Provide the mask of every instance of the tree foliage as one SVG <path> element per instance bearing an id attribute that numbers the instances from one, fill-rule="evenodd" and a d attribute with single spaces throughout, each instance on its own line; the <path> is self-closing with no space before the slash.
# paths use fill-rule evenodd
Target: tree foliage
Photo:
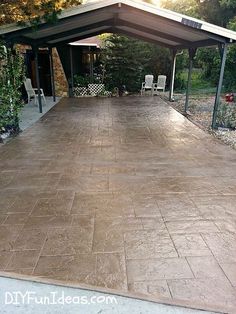
<path id="1" fill-rule="evenodd" d="M 156 76 L 159 74 L 169 74 L 170 70 L 170 58 L 169 51 L 163 48 L 159 48 L 155 45 L 146 43 L 129 37 L 113 34 L 106 37 L 102 58 L 106 73 L 106 82 L 109 88 L 120 87 L 124 84 L 129 92 L 135 92 L 139 90 L 145 74 L 153 74 Z"/>
<path id="2" fill-rule="evenodd" d="M 184 14 L 194 17 L 199 18 L 206 21 L 223 27 L 227 27 L 228 23 L 236 14 L 236 0 L 180 0 L 176 1 L 170 0 L 162 0 L 162 7 Z"/>
<path id="3" fill-rule="evenodd" d="M 184 0 L 173 1 L 169 0 L 162 0 L 161 2 L 161 6 L 164 8 L 177 12 L 183 14 L 194 17 L 199 18 L 197 7 L 198 6 L 196 0 L 188 0 L 190 1 Z"/>
<path id="4" fill-rule="evenodd" d="M 236 13 L 235 8 L 231 7 L 230 9 L 223 1 L 219 0 L 203 0 L 205 1 L 200 0 L 196 0 L 198 4 L 197 6 L 198 12 L 201 18 L 209 22 L 223 27 L 227 27 L 229 20 L 233 18 Z"/>
<path id="5" fill-rule="evenodd" d="M 236 30 L 236 0 L 181 0 L 177 1 L 167 0 L 163 0 L 162 5 L 166 8 L 201 19 L 214 24 L 234 30 Z M 219 75 L 220 61 L 220 57 L 216 47 L 211 48 L 199 48 L 195 60 L 195 66 L 202 68 L 202 74 L 203 78 L 211 81 L 215 85 L 217 84 Z M 235 45 L 229 46 L 226 65 L 224 79 L 224 87 L 228 90 L 234 90 L 236 87 L 236 49 Z"/>
<path id="6" fill-rule="evenodd" d="M 36 25 L 43 20 L 45 20 L 48 22 L 52 22 L 56 21 L 58 16 L 62 10 L 72 6 L 78 5 L 82 3 L 82 0 L 1 0 L 0 5 L 0 24 L 5 24 L 15 22 L 24 23 L 28 23 L 32 25 Z"/>

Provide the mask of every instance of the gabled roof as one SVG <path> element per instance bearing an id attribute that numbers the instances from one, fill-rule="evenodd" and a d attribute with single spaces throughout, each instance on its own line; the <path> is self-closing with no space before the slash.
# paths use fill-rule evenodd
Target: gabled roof
<path id="1" fill-rule="evenodd" d="M 98 36 L 95 36 L 91 37 L 84 39 L 69 43 L 71 44 L 69 45 L 78 46 L 86 46 L 100 48 L 102 45 L 102 41 Z"/>
<path id="2" fill-rule="evenodd" d="M 163 46 L 170 48 L 181 49 L 216 45 L 220 43 L 232 43 L 236 41 L 236 32 L 187 16 L 168 10 L 159 8 L 153 5 L 132 0 L 103 0 L 85 4 L 62 12 L 57 23 L 53 24 L 42 23 L 36 32 L 29 27 L 21 27 L 16 24 L 7 25 L 0 28 L 0 36 L 12 42 L 23 43 L 39 46 L 55 46 L 86 38 L 100 34 L 110 32 L 131 36 Z"/>

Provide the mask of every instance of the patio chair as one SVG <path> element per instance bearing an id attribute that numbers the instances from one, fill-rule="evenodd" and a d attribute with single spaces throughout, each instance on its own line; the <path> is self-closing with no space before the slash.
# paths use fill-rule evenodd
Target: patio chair
<path id="1" fill-rule="evenodd" d="M 34 98 L 34 102 L 36 105 L 36 101 L 38 100 L 38 90 L 37 88 L 33 88 L 32 85 L 31 80 L 30 78 L 26 78 L 24 82 L 24 85 L 27 93 L 28 99 L 28 105 L 30 102 L 31 98 Z M 46 106 L 46 100 L 43 89 L 40 89 L 40 94 L 43 99 L 45 103 Z"/>
<path id="2" fill-rule="evenodd" d="M 152 91 L 154 76 L 152 75 L 145 75 L 145 82 L 142 83 L 141 91 L 141 95 L 144 95 L 146 91 Z"/>
<path id="3" fill-rule="evenodd" d="M 160 75 L 159 74 L 157 83 L 154 83 L 153 86 L 152 91 L 152 95 L 157 95 L 160 93 L 157 91 L 162 91 L 163 93 L 165 92 L 166 80 L 167 77 L 164 75 Z"/>

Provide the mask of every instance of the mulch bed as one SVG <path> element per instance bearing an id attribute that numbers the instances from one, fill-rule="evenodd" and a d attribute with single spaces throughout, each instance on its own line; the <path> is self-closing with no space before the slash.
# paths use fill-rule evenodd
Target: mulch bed
<path id="1" fill-rule="evenodd" d="M 202 96 L 197 95 L 190 98 L 189 103 L 189 108 L 188 108 L 190 115 L 188 115 L 188 119 L 190 120 L 202 129 L 207 132 L 211 134 L 236 150 L 236 130 L 222 129 L 217 130 L 213 132 L 211 128 L 212 115 L 214 104 L 214 96 L 210 95 L 210 96 L 206 95 Z M 175 94 L 175 101 L 170 103 L 171 106 L 178 111 L 183 114 L 184 112 L 185 99 L 185 95 L 181 94 Z"/>

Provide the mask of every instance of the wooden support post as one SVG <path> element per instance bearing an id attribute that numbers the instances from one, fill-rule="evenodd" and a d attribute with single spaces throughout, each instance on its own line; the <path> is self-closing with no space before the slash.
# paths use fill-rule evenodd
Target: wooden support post
<path id="1" fill-rule="evenodd" d="M 94 57 L 93 50 L 92 52 L 90 48 L 90 74 L 91 82 L 93 82 L 94 74 Z"/>
<path id="2" fill-rule="evenodd" d="M 51 82 L 51 86 L 53 99 L 54 103 L 56 101 L 55 86 L 55 80 L 54 71 L 53 60 L 52 49 L 50 46 L 49 51 L 50 66 Z"/>
<path id="3" fill-rule="evenodd" d="M 40 86 L 39 68 L 38 59 L 38 47 L 34 47 L 35 61 L 35 66 L 36 80 L 38 96 L 38 101 L 39 111 L 40 113 L 44 112 L 42 110 L 42 100 Z"/>
<path id="4" fill-rule="evenodd" d="M 185 106 L 184 112 L 187 113 L 188 109 L 189 101 L 189 97 L 191 86 L 191 80 L 193 64 L 193 60 L 195 56 L 197 48 L 189 48 L 189 66 L 188 77 L 186 93 Z"/>
<path id="5" fill-rule="evenodd" d="M 221 64 L 219 80 L 216 92 L 214 107 L 213 111 L 212 122 L 212 129 L 216 129 L 216 124 L 218 107 L 220 102 L 220 96 L 222 88 L 224 73 L 225 66 L 227 54 L 227 44 L 222 44 L 224 45 L 219 46 L 219 51 L 221 58 Z"/>
<path id="6" fill-rule="evenodd" d="M 170 86 L 169 97 L 169 101 L 174 101 L 174 95 L 173 97 L 174 91 L 174 85 L 175 77 L 176 61 L 176 53 L 177 53 L 176 49 L 174 49 L 170 52 L 172 52 L 172 60 L 171 77 Z"/>

